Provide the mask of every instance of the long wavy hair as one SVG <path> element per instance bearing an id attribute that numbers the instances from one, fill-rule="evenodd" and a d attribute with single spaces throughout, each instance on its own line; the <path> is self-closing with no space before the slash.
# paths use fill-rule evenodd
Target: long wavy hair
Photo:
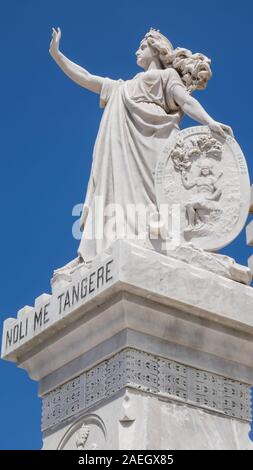
<path id="1" fill-rule="evenodd" d="M 200 53 L 193 53 L 187 49 L 178 47 L 174 49 L 170 41 L 157 30 L 151 28 L 149 32 L 145 35 L 148 45 L 158 52 L 158 57 L 162 68 L 165 69 L 171 67 L 175 69 L 179 74 L 188 91 L 191 92 L 197 89 L 200 90 L 206 88 L 208 82 L 212 75 L 211 68 L 210 69 L 211 59 Z"/>

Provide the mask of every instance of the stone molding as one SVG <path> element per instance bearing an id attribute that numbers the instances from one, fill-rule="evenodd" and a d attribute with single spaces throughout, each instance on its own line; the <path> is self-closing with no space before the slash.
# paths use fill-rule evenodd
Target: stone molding
<path id="1" fill-rule="evenodd" d="M 98 257 L 91 270 L 81 268 L 75 272 L 66 286 L 55 286 L 52 296 L 44 294 L 36 299 L 34 308 L 26 307 L 19 311 L 17 319 L 7 319 L 4 324 L 2 348 L 2 358 L 16 362 L 27 371 L 31 378 L 39 381 L 127 327 L 125 320 L 127 315 L 109 306 L 124 292 L 130 296 L 137 296 L 142 303 L 147 300 L 155 303 L 155 310 L 166 307 L 177 324 L 176 329 L 181 325 L 183 338 L 176 342 L 174 334 L 171 338 L 171 324 L 164 320 L 164 314 L 160 315 L 159 322 L 155 322 L 142 311 L 137 317 L 132 309 L 127 314 L 132 329 L 150 334 L 156 332 L 156 336 L 164 338 L 164 325 L 168 334 L 165 339 L 194 348 L 194 340 L 200 336 L 184 335 L 185 329 L 178 320 L 178 311 L 185 313 L 190 321 L 189 326 L 194 322 L 201 326 L 205 320 L 209 322 L 206 336 L 197 348 L 251 368 L 253 321 L 253 289 L 249 287 L 180 261 L 140 247 L 119 239 L 110 249 L 105 258 Z M 227 331 L 226 336 L 220 340 L 221 335 L 215 335 L 211 341 L 209 336 L 218 327 Z M 85 324 L 91 317 L 94 330 L 94 335 L 89 335 Z M 105 309 L 103 323 L 97 313 Z M 104 282 L 100 280 L 101 269 L 104 273 Z M 217 349 L 216 336 L 221 346 Z M 241 345 L 235 348 L 235 342 L 239 341 Z M 79 289 L 79 299 L 75 298 Z"/>

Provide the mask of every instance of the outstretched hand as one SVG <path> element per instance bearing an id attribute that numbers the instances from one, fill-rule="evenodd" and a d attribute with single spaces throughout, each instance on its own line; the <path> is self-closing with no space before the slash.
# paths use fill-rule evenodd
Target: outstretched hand
<path id="1" fill-rule="evenodd" d="M 52 39 L 50 45 L 49 52 L 51 55 L 51 56 L 55 58 L 59 52 L 59 46 L 61 38 L 61 31 L 59 27 L 58 27 L 56 31 L 55 28 L 52 28 Z"/>
<path id="2" fill-rule="evenodd" d="M 232 129 L 230 126 L 214 121 L 212 121 L 209 125 L 210 130 L 215 133 L 220 135 L 222 138 L 226 139 L 227 135 L 234 136 L 233 133 Z"/>
<path id="3" fill-rule="evenodd" d="M 234 135 L 233 131 L 231 127 L 225 124 L 219 123 L 225 133 L 233 137 L 234 137 Z"/>

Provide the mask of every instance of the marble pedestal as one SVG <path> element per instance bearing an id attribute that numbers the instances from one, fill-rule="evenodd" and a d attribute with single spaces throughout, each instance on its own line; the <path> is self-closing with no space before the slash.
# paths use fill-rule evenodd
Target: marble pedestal
<path id="1" fill-rule="evenodd" d="M 247 286 L 169 257 L 119 240 L 108 251 L 97 258 L 89 269 L 83 266 L 76 270 L 71 277 L 66 275 L 53 285 L 52 295 L 44 294 L 36 299 L 34 307 L 25 307 L 18 312 L 17 319 L 7 319 L 4 326 L 2 356 L 26 370 L 31 378 L 39 382 L 39 394 L 43 401 L 42 424 L 44 449 L 253 449 L 253 445 L 248 436 L 250 428 L 250 387 L 253 383 L 253 289 Z"/>

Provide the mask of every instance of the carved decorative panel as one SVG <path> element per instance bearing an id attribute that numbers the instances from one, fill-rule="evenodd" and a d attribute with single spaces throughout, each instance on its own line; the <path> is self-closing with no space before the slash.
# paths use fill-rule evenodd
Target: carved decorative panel
<path id="1" fill-rule="evenodd" d="M 78 377 L 52 391 L 43 398 L 43 411 L 42 428 L 45 430 L 90 407 L 113 395 L 126 386 L 176 400 L 182 400 L 186 403 L 218 412 L 238 419 L 250 420 L 250 386 L 206 371 L 201 370 L 131 348 L 127 348 L 87 371 Z"/>
<path id="2" fill-rule="evenodd" d="M 43 398 L 42 421 L 42 429 L 45 429 L 54 425 L 76 414 L 80 411 L 85 407 L 85 375 L 83 374 L 70 381 L 51 392 Z"/>

